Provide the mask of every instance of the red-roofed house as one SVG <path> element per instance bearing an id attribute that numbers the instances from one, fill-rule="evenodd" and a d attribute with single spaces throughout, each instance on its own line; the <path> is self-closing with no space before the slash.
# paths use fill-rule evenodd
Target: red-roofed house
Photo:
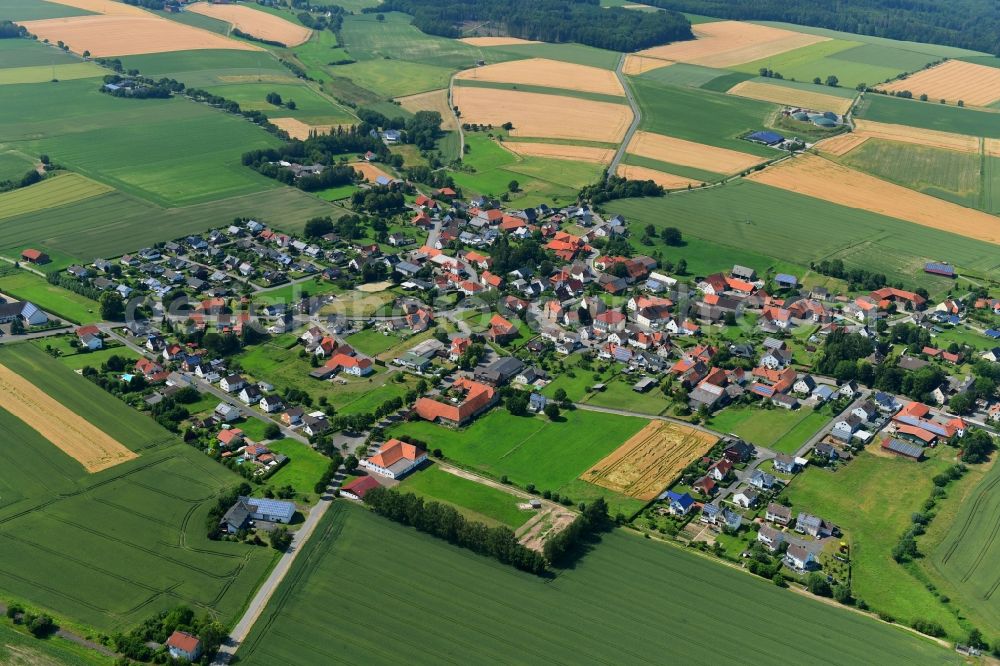
<path id="1" fill-rule="evenodd" d="M 391 439 L 382 446 L 376 454 L 360 461 L 360 466 L 372 473 L 394 479 L 400 478 L 427 460 L 427 452 L 412 444 L 407 443 L 397 439 Z"/>
<path id="2" fill-rule="evenodd" d="M 367 476 L 354 479 L 339 489 L 339 496 L 358 501 L 362 500 L 369 490 L 381 486 L 373 476 Z"/>
<path id="3" fill-rule="evenodd" d="M 459 337 L 451 340 L 451 346 L 449 352 L 449 360 L 456 363 L 460 357 L 468 350 L 471 345 L 471 338 Z"/>
<path id="4" fill-rule="evenodd" d="M 324 366 L 325 368 L 334 369 L 334 374 L 337 372 L 343 372 L 355 376 L 366 376 L 373 372 L 373 363 L 371 358 L 351 356 L 342 353 L 338 353 L 328 360 Z"/>
<path id="5" fill-rule="evenodd" d="M 620 331 L 624 330 L 626 323 L 626 318 L 624 314 L 616 310 L 608 310 L 593 317 L 593 325 L 596 330 L 605 332 Z"/>
<path id="6" fill-rule="evenodd" d="M 874 291 L 870 293 L 871 298 L 878 302 L 881 309 L 887 308 L 890 303 L 894 303 L 901 309 L 907 309 L 907 305 L 911 310 L 922 310 L 926 304 L 926 299 L 916 293 L 890 287 L 886 287 Z"/>
<path id="7" fill-rule="evenodd" d="M 21 254 L 21 258 L 29 263 L 38 264 L 43 264 L 49 262 L 50 258 L 47 254 L 36 249 L 24 249 Z"/>
<path id="8" fill-rule="evenodd" d="M 417 400 L 414 406 L 414 410 L 419 417 L 432 422 L 442 422 L 458 426 L 463 425 L 491 407 L 495 402 L 497 397 L 494 389 L 488 385 L 476 382 L 466 378 L 460 378 L 452 384 L 451 391 L 464 391 L 464 395 L 459 402 L 445 402 L 429 397 L 422 397 Z"/>
<path id="9" fill-rule="evenodd" d="M 180 631 L 174 631 L 166 641 L 166 645 L 171 656 L 176 659 L 182 659 L 190 662 L 194 662 L 201 656 L 202 648 L 200 640 L 195 636 L 186 632 Z"/>
<path id="10" fill-rule="evenodd" d="M 217 439 L 223 447 L 228 447 L 233 446 L 234 444 L 238 445 L 244 434 L 242 430 L 238 428 L 232 428 L 230 429 L 224 429 L 219 432 L 217 436 Z"/>
<path id="11" fill-rule="evenodd" d="M 503 343 L 508 341 L 516 336 L 518 332 L 517 327 L 499 314 L 494 314 L 489 323 L 489 329 L 486 333 L 487 337 L 494 342 L 499 343 Z"/>

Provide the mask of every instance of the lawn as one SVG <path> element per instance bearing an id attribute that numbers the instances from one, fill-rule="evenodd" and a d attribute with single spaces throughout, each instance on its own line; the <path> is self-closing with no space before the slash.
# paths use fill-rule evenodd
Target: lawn
<path id="1" fill-rule="evenodd" d="M 553 373 L 554 377 L 552 381 L 543 388 L 542 393 L 550 398 L 554 397 L 556 391 L 561 389 L 565 391 L 569 400 L 575 402 L 585 401 L 590 388 L 599 383 L 606 383 L 616 372 L 615 368 L 595 362 L 589 370 L 578 366 L 583 356 L 575 355 L 564 359 L 566 370 L 560 373 Z"/>
<path id="2" fill-rule="evenodd" d="M 14 180 L 19 179 L 29 171 L 34 169 L 35 163 L 33 159 L 20 153 L 13 151 L 0 152 L 0 181 L 7 180 Z"/>
<path id="3" fill-rule="evenodd" d="M 424 441 L 432 448 L 440 448 L 448 459 L 496 478 L 506 475 L 513 482 L 523 487 L 532 482 L 539 491 L 548 490 L 557 491 L 577 502 L 599 495 L 606 496 L 613 512 L 620 508 L 634 510 L 642 503 L 581 481 L 574 483 L 580 475 L 646 425 L 647 420 L 579 410 L 564 412 L 565 421 L 553 422 L 544 417 L 513 417 L 504 409 L 495 409 L 466 428 L 456 430 L 421 421 L 402 424 L 393 429 L 392 436 L 404 439 L 408 436 Z"/>
<path id="4" fill-rule="evenodd" d="M 957 638 L 964 635 L 949 607 L 941 603 L 909 570 L 892 559 L 890 553 L 899 538 L 911 525 L 911 515 L 919 510 L 933 488 L 931 478 L 949 465 L 943 456 L 951 451 L 943 450 L 940 455 L 919 463 L 904 459 L 877 456 L 865 451 L 835 472 L 811 467 L 797 477 L 786 492 L 794 511 L 807 511 L 831 521 L 841 527 L 851 547 L 853 593 L 874 609 L 888 613 L 905 622 L 921 619 L 940 623 L 950 635 Z"/>
<path id="5" fill-rule="evenodd" d="M 88 366 L 98 368 L 112 356 L 118 356 L 130 360 L 136 360 L 140 357 L 137 353 L 126 347 L 122 346 L 110 347 L 91 352 L 81 353 L 65 354 L 58 357 L 60 362 L 67 367 L 73 370 L 78 370 Z M 218 402 L 217 398 L 213 405 Z M 44 348 L 44 344 L 39 345 Z M 43 343 L 46 342 L 43 338 Z M 191 407 L 187 405 L 184 407 Z"/>
<path id="6" fill-rule="evenodd" d="M 100 307 L 97 302 L 83 296 L 49 283 L 45 278 L 23 270 L 0 276 L 0 291 L 23 300 L 31 301 L 43 309 L 78 324 L 92 323 L 100 320 Z"/>
<path id="7" fill-rule="evenodd" d="M 876 94 L 867 94 L 856 108 L 855 113 L 857 117 L 867 120 L 906 125 L 921 128 L 978 136 L 1000 138 L 1000 123 L 995 112 L 981 111 L 907 99 Z"/>
<path id="8" fill-rule="evenodd" d="M 921 274 L 924 262 L 945 259 L 963 268 L 966 274 L 998 276 L 995 252 L 990 245 L 952 234 L 863 211 L 839 206 L 827 202 L 747 181 L 739 181 L 703 191 L 684 192 L 660 198 L 642 198 L 616 201 L 606 205 L 610 214 L 622 214 L 634 225 L 677 226 L 687 238 L 699 238 L 719 246 L 771 256 L 792 258 L 803 264 L 825 258 L 839 258 L 852 267 L 869 268 L 876 265 L 891 278 L 913 286 L 925 286 L 931 292 L 948 288 L 948 281 Z M 947 248 L 947 256 L 942 258 L 942 248 Z"/>
<path id="9" fill-rule="evenodd" d="M 723 410 L 713 415 L 708 424 L 711 429 L 728 434 L 734 434 L 755 445 L 772 448 L 785 453 L 793 453 L 813 434 L 822 426 L 827 417 L 808 409 L 788 410 L 778 408 L 764 409 L 753 406 L 735 406 Z"/>
<path id="10" fill-rule="evenodd" d="M 306 498 L 315 499 L 315 485 L 327 470 L 331 460 L 318 452 L 310 446 L 291 438 L 270 441 L 267 446 L 271 451 L 286 455 L 290 460 L 267 480 L 266 485 L 276 489 L 290 484 L 297 493 L 296 500 L 301 502 Z"/>
<path id="11" fill-rule="evenodd" d="M 958 655 L 908 633 L 843 610 L 820 604 L 704 558 L 618 530 L 608 535 L 574 567 L 551 580 L 534 577 L 371 514 L 360 507 L 339 503 L 331 508 L 237 653 L 242 664 L 319 663 L 362 660 L 367 663 L 516 662 L 693 663 L 704 659 L 707 644 L 718 662 L 802 661 L 804 655 L 827 655 L 838 664 L 900 663 L 917 664 L 960 663 Z M 405 553 L 406 567 L 382 567 L 372 576 L 372 553 Z M 738 626 L 725 614 L 742 613 Z"/>
<path id="12" fill-rule="evenodd" d="M 0 118 L 0 141 L 29 154 L 47 153 L 60 164 L 99 181 L 163 206 L 187 205 L 279 187 L 277 183 L 241 165 L 240 155 L 247 150 L 277 146 L 279 140 L 242 118 L 182 98 L 137 100 L 111 97 L 100 92 L 98 82 L 87 79 L 54 83 L 0 85 L 0 106 L 6 111 Z M 40 108 L 47 109 L 45 114 L 35 113 Z"/>
<path id="13" fill-rule="evenodd" d="M 639 129 L 765 157 L 779 156 L 775 150 L 740 139 L 740 135 L 764 129 L 766 120 L 780 108 L 773 104 L 699 89 L 665 85 L 646 79 L 632 79 L 632 86 L 643 115 Z"/>
<path id="14" fill-rule="evenodd" d="M 586 404 L 653 415 L 660 415 L 666 410 L 669 404 L 657 385 L 644 393 L 639 393 L 633 390 L 634 383 L 641 379 L 643 375 L 619 375 L 607 383 L 603 391 L 591 393 L 589 397 L 583 399 Z"/>
<path id="15" fill-rule="evenodd" d="M 374 357 L 387 351 L 401 344 L 407 340 L 394 334 L 387 335 L 374 328 L 368 328 L 348 336 L 345 341 L 357 350 L 366 355 Z"/>
<path id="16" fill-rule="evenodd" d="M 19 374 L 27 376 L 43 391 L 140 454 L 138 458 L 95 474 L 86 474 L 81 466 L 24 423 L 0 408 L 0 436 L 6 448 L 8 473 L 0 476 L 0 532 L 5 556 L 0 564 L 0 594 L 6 599 L 22 600 L 70 622 L 104 632 L 127 630 L 161 610 L 185 603 L 216 615 L 225 625 L 235 620 L 275 557 L 272 550 L 232 543 L 208 541 L 205 528 L 206 517 L 217 491 L 237 484 L 241 479 L 143 416 L 31 344 L 5 345 L 0 351 L 0 362 Z"/>
<path id="17" fill-rule="evenodd" d="M 429 500 L 436 500 L 454 507 L 468 520 L 479 522 L 492 526 L 504 525 L 515 530 L 525 523 L 534 513 L 519 509 L 517 505 L 521 500 L 516 496 L 497 489 L 450 473 L 434 465 L 409 475 L 398 488 L 402 492 L 410 492 Z"/>

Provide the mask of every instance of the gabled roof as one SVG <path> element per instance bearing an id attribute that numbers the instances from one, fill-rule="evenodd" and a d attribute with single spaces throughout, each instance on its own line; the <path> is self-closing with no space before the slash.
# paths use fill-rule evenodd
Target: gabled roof
<path id="1" fill-rule="evenodd" d="M 369 462 L 383 468 L 387 468 L 401 460 L 412 462 L 416 461 L 420 456 L 424 454 L 423 450 L 412 444 L 396 439 L 391 439 L 383 445 L 376 454 L 368 458 Z"/>

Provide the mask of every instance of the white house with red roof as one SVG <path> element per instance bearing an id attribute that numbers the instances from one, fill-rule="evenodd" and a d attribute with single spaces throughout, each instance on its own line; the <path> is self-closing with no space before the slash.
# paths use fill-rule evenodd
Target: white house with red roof
<path id="1" fill-rule="evenodd" d="M 427 460 L 427 452 L 412 444 L 407 443 L 397 439 L 390 439 L 373 455 L 360 461 L 360 467 L 372 473 L 394 479 L 400 478 Z"/>

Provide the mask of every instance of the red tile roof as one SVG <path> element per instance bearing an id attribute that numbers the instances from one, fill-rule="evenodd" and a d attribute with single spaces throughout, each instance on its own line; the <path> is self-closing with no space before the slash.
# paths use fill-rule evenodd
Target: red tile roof
<path id="1" fill-rule="evenodd" d="M 200 647 L 200 640 L 196 637 L 186 632 L 180 631 L 174 631 L 166 641 L 166 645 L 185 652 L 189 654 L 194 654 Z"/>
<path id="2" fill-rule="evenodd" d="M 413 462 L 426 452 L 412 444 L 407 443 L 397 439 L 391 439 L 382 446 L 376 454 L 368 458 L 370 462 L 383 468 L 387 468 L 399 461 L 404 459 Z"/>
<path id="3" fill-rule="evenodd" d="M 366 493 L 370 490 L 380 485 L 374 477 L 368 476 L 357 478 L 342 486 L 341 490 L 352 494 L 363 499 Z"/>
<path id="4" fill-rule="evenodd" d="M 460 378 L 453 383 L 452 388 L 466 391 L 463 402 L 456 404 L 445 403 L 426 397 L 419 398 L 415 404 L 414 409 L 421 418 L 431 421 L 440 418 L 457 423 L 462 422 L 471 417 L 490 403 L 493 399 L 495 391 L 492 387 L 464 378 Z"/>

